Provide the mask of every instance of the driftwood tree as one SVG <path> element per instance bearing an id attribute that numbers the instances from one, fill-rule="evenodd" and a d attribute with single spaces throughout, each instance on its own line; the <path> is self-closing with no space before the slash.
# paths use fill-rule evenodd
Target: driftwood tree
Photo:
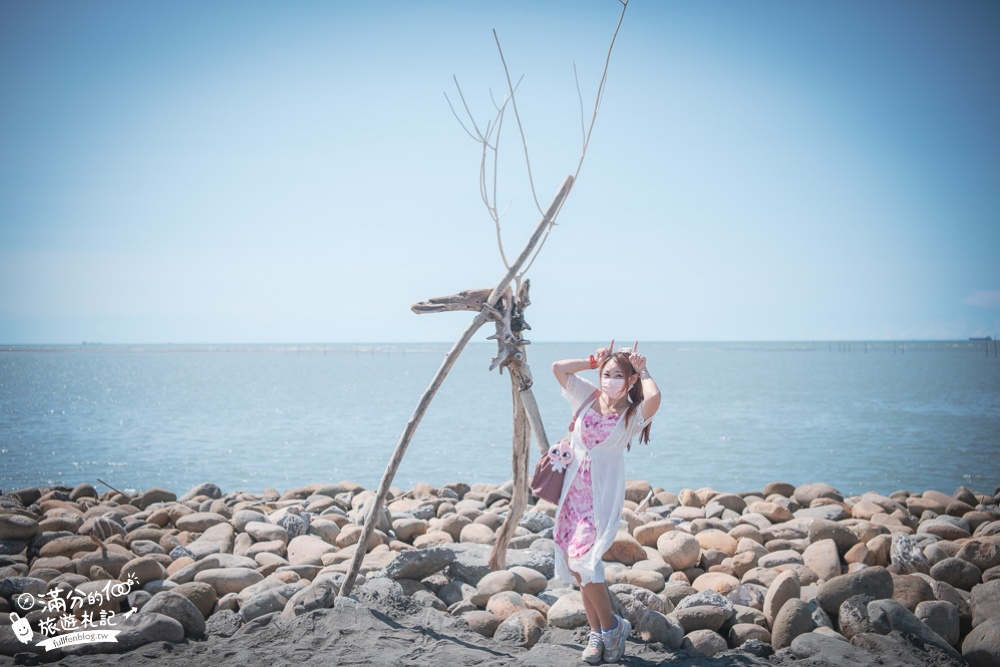
<path id="1" fill-rule="evenodd" d="M 498 350 L 489 367 L 491 371 L 506 369 L 511 380 L 513 416 L 513 493 L 508 513 L 495 542 L 490 561 L 492 571 L 505 565 L 507 546 L 527 506 L 530 435 L 534 434 L 539 451 L 544 454 L 549 444 L 532 390 L 533 378 L 527 361 L 525 331 L 530 329 L 525 320 L 525 311 L 530 304 L 529 294 L 530 282 L 525 276 L 548 237 L 582 167 L 602 98 L 610 58 L 629 0 L 619 0 L 622 8 L 608 51 L 589 124 L 581 103 L 582 150 L 575 172 L 565 178 L 548 207 L 543 210 L 538 201 L 532 177 L 528 148 L 516 103 L 516 87 L 512 81 L 495 30 L 494 35 L 507 81 L 507 93 L 502 103 L 496 105 L 496 115 L 481 131 L 467 105 L 457 80 L 456 87 L 469 121 L 468 125 L 455 114 L 465 131 L 481 145 L 480 188 L 484 204 L 496 227 L 499 250 L 506 272 L 495 287 L 469 290 L 415 304 L 410 308 L 418 314 L 469 310 L 477 314 L 446 355 L 407 423 L 381 479 L 376 495 L 367 505 L 365 523 L 350 567 L 339 594 L 344 597 L 350 594 L 389 492 L 389 488 L 412 438 L 430 403 L 460 354 L 480 328 L 492 321 L 496 332 L 487 338 L 497 341 Z M 512 111 L 522 142 L 532 196 L 541 218 L 522 250 L 512 263 L 508 261 L 500 235 L 501 215 L 497 206 L 497 167 L 500 131 L 508 111 Z"/>

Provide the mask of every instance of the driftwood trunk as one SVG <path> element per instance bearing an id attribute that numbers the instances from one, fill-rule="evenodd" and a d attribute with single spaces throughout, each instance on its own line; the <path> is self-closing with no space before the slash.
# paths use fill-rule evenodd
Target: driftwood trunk
<path id="1" fill-rule="evenodd" d="M 530 426 L 523 401 L 524 393 L 530 394 L 530 388 L 523 392 L 523 379 L 520 369 L 512 366 L 508 368 L 511 379 L 513 411 L 512 465 L 513 481 L 513 490 L 507 516 L 496 537 L 489 561 L 491 572 L 505 567 L 507 547 L 517 527 L 527 505 L 528 499 L 530 436 Z"/>
<path id="2" fill-rule="evenodd" d="M 364 558 L 367 552 L 367 546 L 375 529 L 376 519 L 384 506 L 391 483 L 413 435 L 431 401 L 461 352 L 481 326 L 491 319 L 496 319 L 497 313 L 495 306 L 530 256 L 546 230 L 553 222 L 572 186 L 574 180 L 572 176 L 567 176 L 543 217 L 536 227 L 531 237 L 518 257 L 484 302 L 480 311 L 448 353 L 427 389 L 423 393 L 414 412 L 407 423 L 381 479 L 375 499 L 371 505 L 349 570 L 341 587 L 339 595 L 346 596 L 350 594 Z M 527 480 L 525 475 L 522 485 L 527 493 Z M 541 425 L 541 420 L 537 417 L 537 423 Z M 505 553 L 506 542 L 502 546 Z M 515 494 L 518 489 L 515 481 Z"/>

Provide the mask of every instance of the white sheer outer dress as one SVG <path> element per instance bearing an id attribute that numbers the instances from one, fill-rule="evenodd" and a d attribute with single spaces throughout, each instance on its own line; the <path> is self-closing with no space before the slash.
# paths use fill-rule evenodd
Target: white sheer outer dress
<path id="1" fill-rule="evenodd" d="M 555 574 L 557 579 L 569 583 L 575 582 L 571 571 L 579 575 L 582 584 L 605 582 L 602 556 L 611 547 L 619 528 L 625 493 L 624 452 L 631 439 L 641 432 L 646 424 L 639 404 L 626 425 L 624 415 L 603 442 L 588 450 L 582 441 L 583 417 L 586 410 L 581 410 L 574 427 L 571 439 L 574 456 L 565 476 L 556 517 L 555 533 L 558 533 L 563 504 L 582 461 L 589 453 L 596 538 L 593 547 L 579 558 L 569 558 L 564 550 L 557 544 L 555 548 Z M 598 389 L 592 383 L 571 373 L 562 392 L 571 405 L 571 415 Z"/>

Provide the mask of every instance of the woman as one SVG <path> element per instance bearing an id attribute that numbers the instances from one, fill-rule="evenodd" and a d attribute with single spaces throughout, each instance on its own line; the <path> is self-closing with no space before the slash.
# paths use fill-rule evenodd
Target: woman
<path id="1" fill-rule="evenodd" d="M 617 662 L 624 654 L 625 642 L 631 631 L 631 623 L 613 613 L 605 581 L 602 557 L 612 545 L 619 527 L 625 492 L 624 452 L 635 435 L 648 444 L 650 421 L 660 405 L 660 392 L 646 368 L 646 359 L 637 353 L 637 346 L 612 353 L 614 340 L 607 348 L 600 348 L 589 359 L 556 361 L 551 368 L 574 412 L 589 401 L 589 407 L 582 409 L 571 435 L 574 457 L 566 472 L 555 522 L 556 578 L 569 582 L 569 574 L 579 584 L 591 632 L 582 658 L 588 663 Z M 575 373 L 596 368 L 601 384 L 595 400 L 592 395 L 599 389 Z"/>

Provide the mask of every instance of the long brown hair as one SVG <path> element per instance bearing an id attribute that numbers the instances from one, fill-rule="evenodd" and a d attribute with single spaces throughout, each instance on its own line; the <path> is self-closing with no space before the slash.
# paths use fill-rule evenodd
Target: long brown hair
<path id="1" fill-rule="evenodd" d="M 623 352 L 617 352 L 605 359 L 599 368 L 598 377 L 602 376 L 605 365 L 611 361 L 615 361 L 624 374 L 627 386 L 637 374 L 629 359 L 629 355 Z M 630 404 L 625 414 L 625 423 L 627 428 L 630 419 L 639 405 L 644 399 L 644 395 L 641 380 L 637 378 L 628 391 Z M 648 444 L 651 423 L 646 425 L 640 434 L 639 439 L 640 444 Z"/>

